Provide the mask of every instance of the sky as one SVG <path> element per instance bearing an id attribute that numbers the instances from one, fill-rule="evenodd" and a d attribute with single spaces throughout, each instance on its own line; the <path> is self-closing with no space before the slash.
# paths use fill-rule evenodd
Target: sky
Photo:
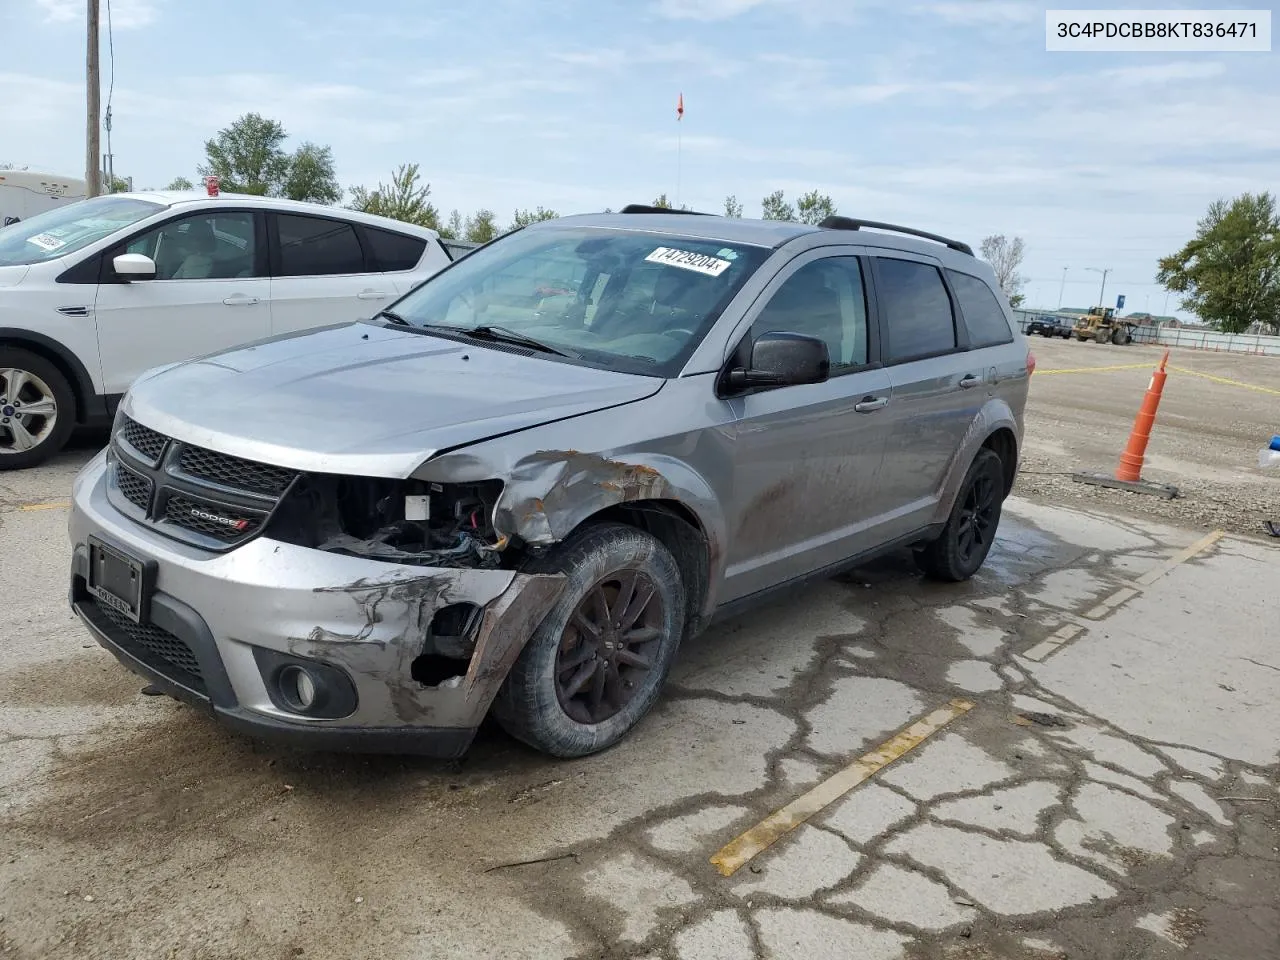
<path id="1" fill-rule="evenodd" d="M 780 188 L 791 201 L 812 188 L 830 195 L 844 215 L 905 224 L 978 244 L 992 233 L 1024 238 L 1027 305 L 1049 308 L 1098 303 L 1105 268 L 1107 305 L 1124 293 L 1126 310 L 1185 315 L 1154 281 L 1157 260 L 1183 246 L 1212 200 L 1280 187 L 1280 53 L 1047 53 L 1043 3 L 1001 0 L 474 0 L 427 4 L 416 0 L 219 0 L 111 0 L 110 46 L 106 29 L 108 0 L 103 0 L 103 100 L 112 95 L 114 169 L 140 187 L 161 187 L 179 174 L 195 180 L 206 140 L 246 111 L 281 121 L 293 146 L 305 140 L 331 145 L 342 186 L 375 185 L 403 162 L 418 162 L 441 214 L 487 207 L 508 223 L 516 209 L 542 206 L 567 214 L 651 201 L 662 192 L 696 209 L 719 212 L 730 193 L 757 217 L 762 196 Z M 36 170 L 84 176 L 84 0 L 0 0 L 0 161 Z M 1236 8 L 1200 0 L 1195 8 Z M 1102 6 L 1059 2 L 1053 8 Z"/>

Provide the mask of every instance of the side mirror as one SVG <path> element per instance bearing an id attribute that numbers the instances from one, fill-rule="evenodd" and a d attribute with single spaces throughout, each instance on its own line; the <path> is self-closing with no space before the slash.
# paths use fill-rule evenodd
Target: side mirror
<path id="1" fill-rule="evenodd" d="M 141 254 L 130 254 L 126 253 L 115 257 L 113 261 L 113 267 L 116 274 L 120 279 L 127 281 L 136 281 L 153 280 L 156 276 L 156 264 L 151 258 Z"/>
<path id="2" fill-rule="evenodd" d="M 820 383 L 829 379 L 830 363 L 827 343 L 818 338 L 791 332 L 768 332 L 759 336 L 752 346 L 749 368 L 729 370 L 728 385 L 737 388 L 768 387 Z"/>

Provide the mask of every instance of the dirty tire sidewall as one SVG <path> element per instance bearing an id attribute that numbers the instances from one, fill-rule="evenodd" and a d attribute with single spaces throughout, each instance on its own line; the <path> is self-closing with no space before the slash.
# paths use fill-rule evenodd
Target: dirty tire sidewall
<path id="1" fill-rule="evenodd" d="M 992 541 L 997 534 L 1002 513 L 1004 494 L 1004 473 L 1002 459 L 991 450 L 984 448 L 976 456 L 961 485 L 948 520 L 940 536 L 915 554 L 917 562 L 925 574 L 934 579 L 951 582 L 960 582 L 968 579 L 980 569 L 989 553 L 991 542 L 966 562 L 960 556 L 958 542 L 958 527 L 965 499 L 976 478 L 986 472 L 995 483 L 997 493 L 992 524 Z"/>
<path id="2" fill-rule="evenodd" d="M 649 534 L 624 524 L 608 523 L 585 528 L 525 569 L 530 573 L 562 572 L 568 580 L 567 588 L 533 634 L 506 679 L 492 709 L 495 717 L 508 734 L 552 756 L 567 758 L 585 756 L 607 748 L 622 738 L 647 714 L 657 700 L 676 655 L 685 628 L 686 596 L 678 565 L 665 546 Z M 567 714 L 557 698 L 555 679 L 556 654 L 569 618 L 588 590 L 607 575 L 628 568 L 636 568 L 649 575 L 663 602 L 663 633 L 655 655 L 655 663 L 640 688 L 619 713 L 597 724 L 580 724 Z"/>
<path id="3" fill-rule="evenodd" d="M 15 453 L 0 453 L 0 471 L 25 469 L 40 465 L 62 450 L 74 429 L 76 418 L 76 397 L 67 379 L 55 365 L 43 357 L 22 348 L 0 345 L 0 368 L 12 368 L 26 371 L 37 376 L 50 388 L 57 405 L 57 419 L 53 430 L 44 440 L 29 450 Z"/>

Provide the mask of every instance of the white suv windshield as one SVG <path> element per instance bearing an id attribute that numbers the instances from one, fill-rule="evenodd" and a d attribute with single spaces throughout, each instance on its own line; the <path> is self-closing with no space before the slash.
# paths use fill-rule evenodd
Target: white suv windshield
<path id="1" fill-rule="evenodd" d="M 518 334 L 557 349 L 584 364 L 629 372 L 666 376 L 676 373 L 741 286 L 766 258 L 770 250 L 752 245 L 647 232 L 593 228 L 554 227 L 519 232 L 469 254 L 396 303 L 389 311 L 415 327 L 473 330 L 487 327 Z"/>
<path id="2" fill-rule="evenodd" d="M 74 252 L 158 212 L 165 208 L 161 204 L 129 198 L 108 195 L 71 203 L 0 229 L 0 266 L 34 264 L 58 258 Z"/>

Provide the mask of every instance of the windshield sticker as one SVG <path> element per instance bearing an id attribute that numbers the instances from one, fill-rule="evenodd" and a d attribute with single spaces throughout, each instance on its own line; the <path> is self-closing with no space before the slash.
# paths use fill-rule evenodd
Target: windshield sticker
<path id="1" fill-rule="evenodd" d="M 44 233 L 28 238 L 27 242 L 32 244 L 46 251 L 50 251 L 55 250 L 65 245 L 65 241 L 48 233 Z"/>
<path id="2" fill-rule="evenodd" d="M 718 277 L 732 264 L 729 260 L 721 259 L 704 254 L 672 248 L 659 247 L 646 257 L 646 261 L 659 263 L 693 271 L 709 276 Z"/>
<path id="3" fill-rule="evenodd" d="M 737 252 L 730 248 L 725 248 L 718 251 L 717 256 L 723 259 L 731 261 L 736 260 L 738 255 Z"/>

